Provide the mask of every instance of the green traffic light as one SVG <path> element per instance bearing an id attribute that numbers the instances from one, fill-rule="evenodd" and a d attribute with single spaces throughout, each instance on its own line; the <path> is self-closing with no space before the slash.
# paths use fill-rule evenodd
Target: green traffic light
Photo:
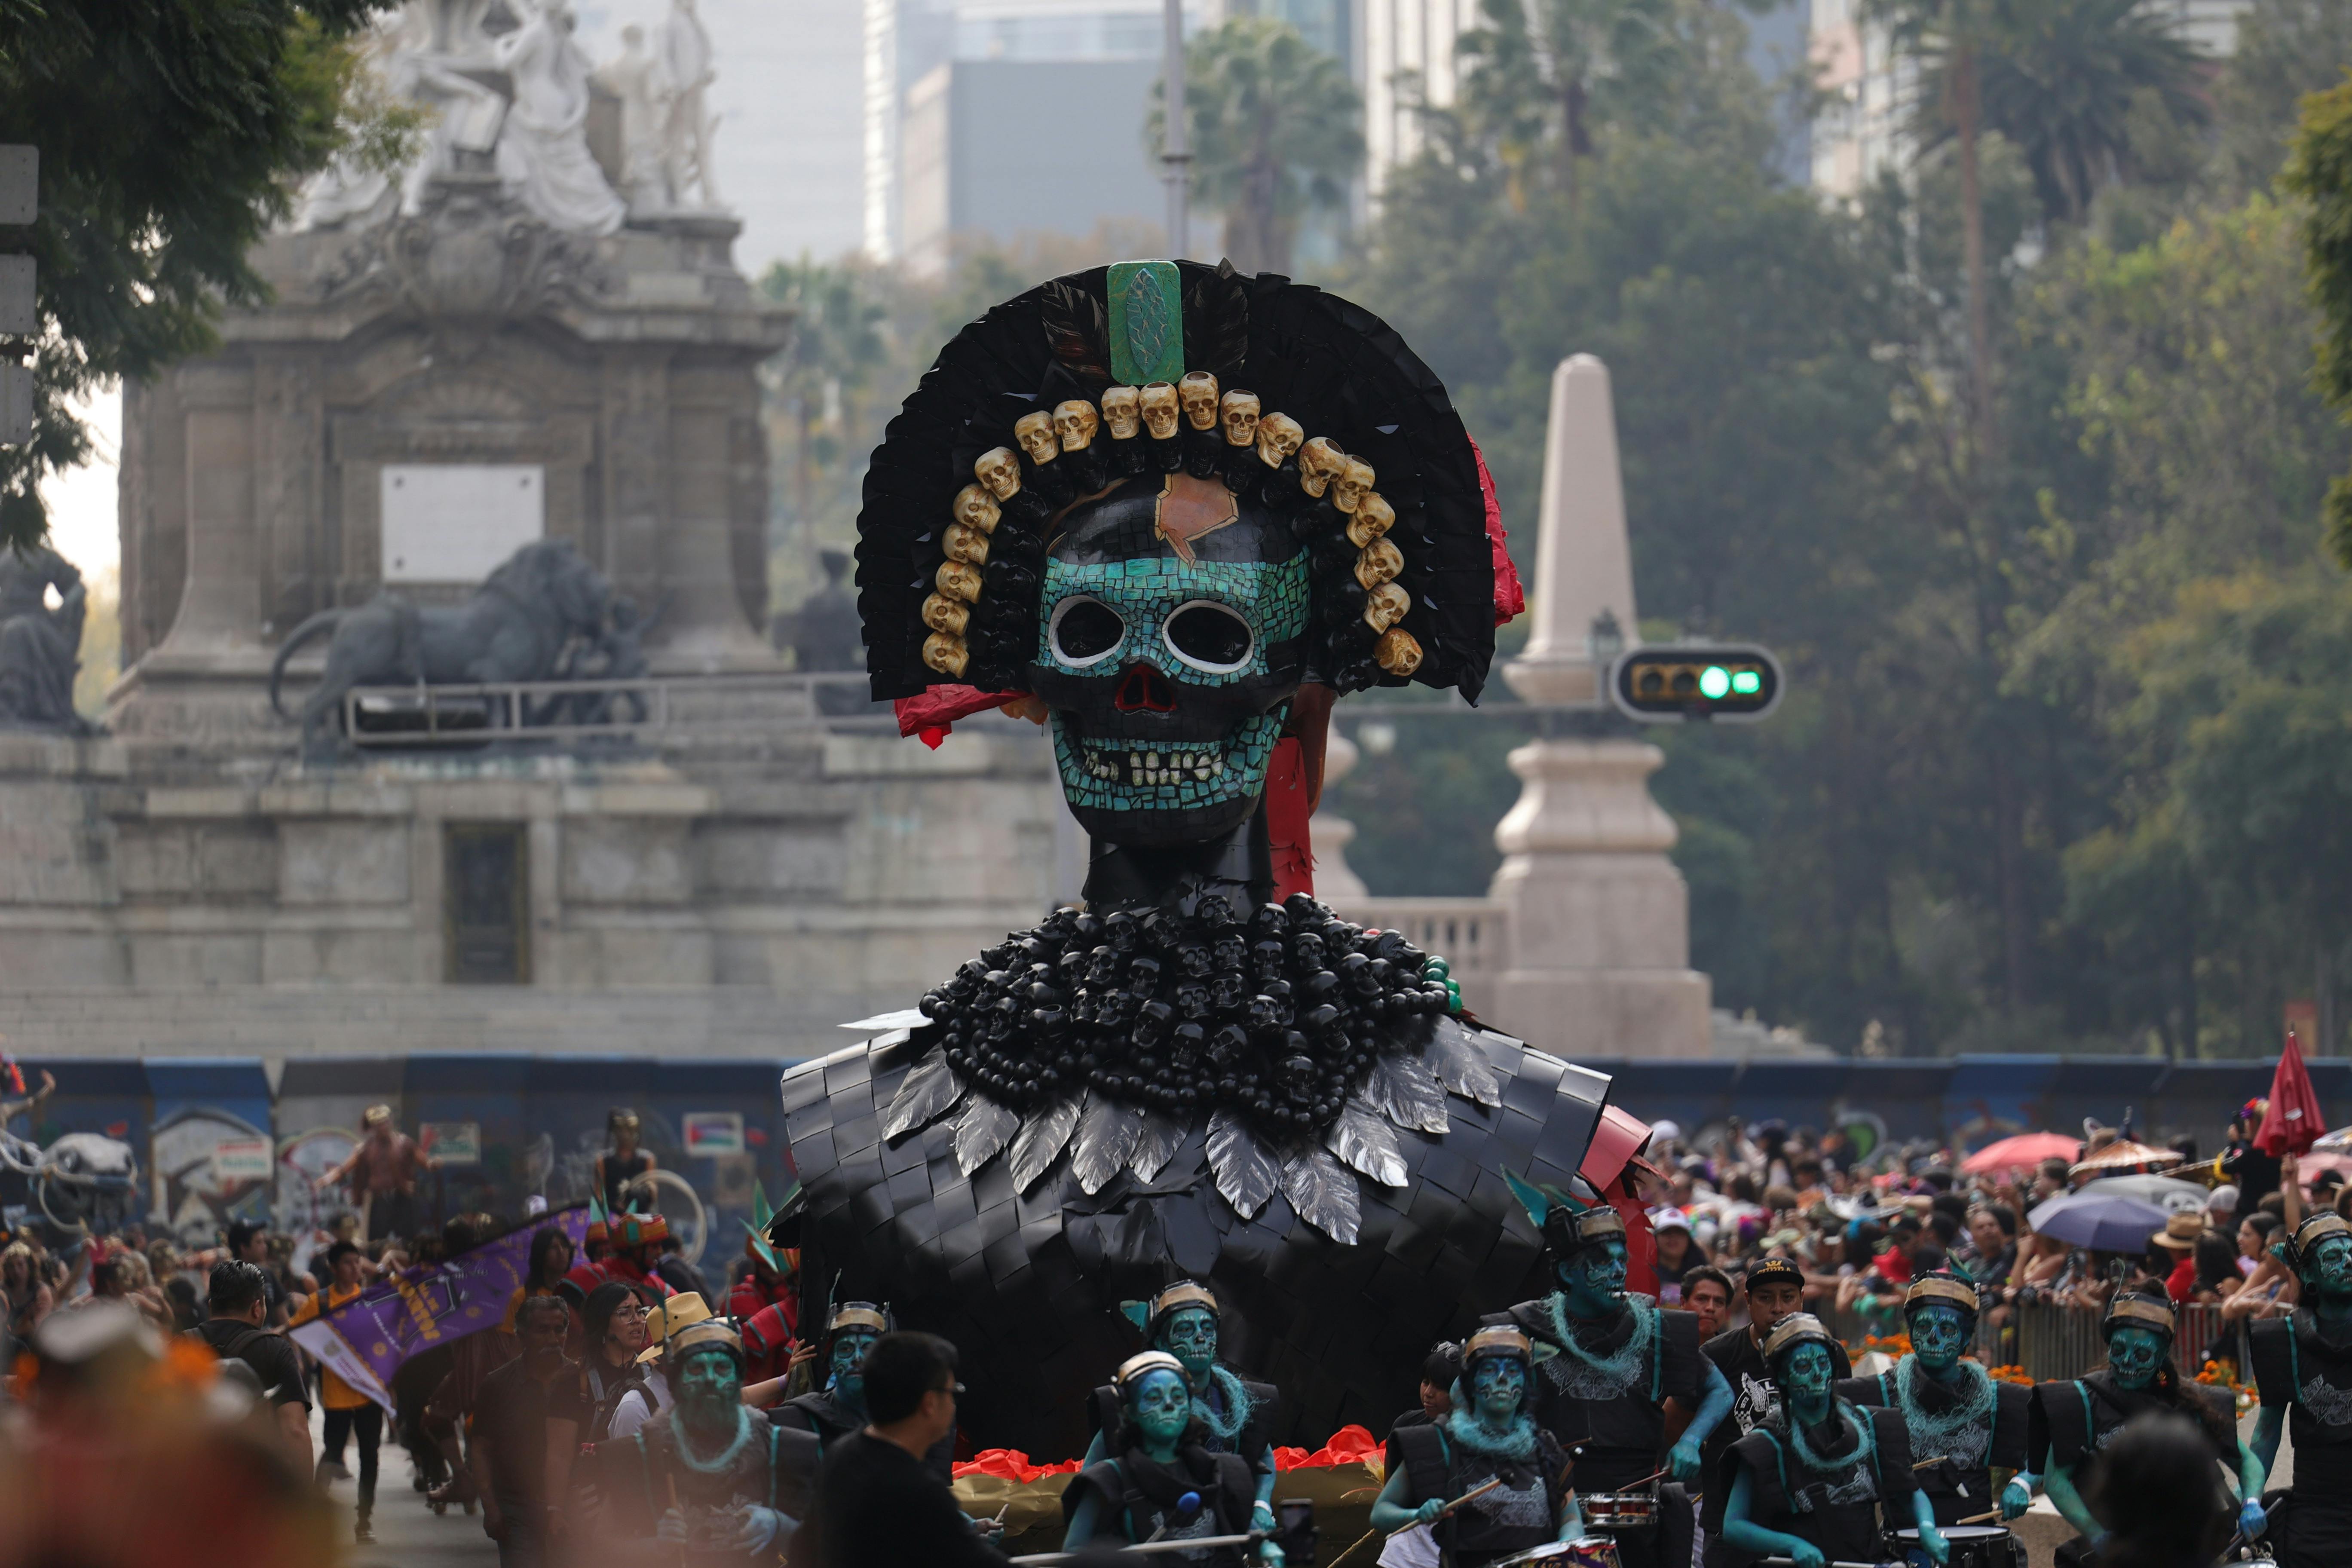
<path id="1" fill-rule="evenodd" d="M 1756 695 L 1761 689 L 1761 679 L 1759 672 L 1743 669 L 1734 674 L 1731 679 L 1731 690 L 1742 695 Z"/>
<path id="2" fill-rule="evenodd" d="M 1720 666 L 1708 666 L 1701 672 L 1698 684 L 1701 695 L 1710 700 L 1720 700 L 1729 693 L 1732 685 L 1730 673 Z"/>

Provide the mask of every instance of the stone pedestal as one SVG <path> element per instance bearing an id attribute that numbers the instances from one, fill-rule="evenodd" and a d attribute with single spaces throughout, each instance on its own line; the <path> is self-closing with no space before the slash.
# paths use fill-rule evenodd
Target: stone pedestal
<path id="1" fill-rule="evenodd" d="M 1650 799 L 1645 780 L 1664 760 L 1655 746 L 1622 741 L 1541 741 L 1512 751 L 1508 763 L 1526 784 L 1522 796 L 1496 829 L 1496 843 L 1506 855 L 1489 892 L 1505 911 L 1508 952 L 1494 984 L 1493 1016 L 1500 1026 L 1525 1031 L 1530 1042 L 1570 1058 L 1707 1055 L 1711 992 L 1707 977 L 1688 968 L 1687 889 L 1667 855 L 1677 837 L 1673 821 Z"/>
<path id="2" fill-rule="evenodd" d="M 739 224 L 722 215 L 680 215 L 600 237 L 558 232 L 516 210 L 488 177 L 436 177 L 419 212 L 363 227 L 273 234 L 253 258 L 277 296 L 268 306 L 226 313 L 219 352 L 126 388 L 121 475 L 124 675 L 108 718 L 130 745 L 275 750 L 283 741 L 261 689 L 278 642 L 314 612 L 365 603 L 389 584 L 415 602 L 452 602 L 479 582 L 387 571 L 382 486 L 387 466 L 529 467 L 542 476 L 543 537 L 571 541 L 654 621 L 645 649 L 656 675 L 773 673 L 782 664 L 765 640 L 767 477 L 756 366 L 786 345 L 791 313 L 757 299 L 729 255 Z M 294 661 L 298 676 L 317 668 L 323 640 Z"/>

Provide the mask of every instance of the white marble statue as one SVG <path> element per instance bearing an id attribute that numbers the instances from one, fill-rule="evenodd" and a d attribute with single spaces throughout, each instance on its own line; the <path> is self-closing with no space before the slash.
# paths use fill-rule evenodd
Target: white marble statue
<path id="1" fill-rule="evenodd" d="M 618 100 L 621 110 L 622 165 L 620 189 L 632 213 L 640 216 L 673 206 L 666 172 L 663 125 L 667 107 L 657 89 L 656 61 L 646 51 L 644 28 L 632 24 L 622 28 L 623 53 L 596 69 L 594 79 Z"/>
<path id="2" fill-rule="evenodd" d="M 620 227 L 627 208 L 605 180 L 588 148 L 585 127 L 590 98 L 590 62 L 572 37 L 572 21 L 561 0 L 513 0 L 521 24 L 496 42 L 492 58 L 511 78 L 514 96 L 495 149 L 495 166 L 509 195 L 550 226 L 574 233 L 606 235 Z"/>
<path id="3" fill-rule="evenodd" d="M 671 9 L 657 29 L 655 40 L 656 87 L 664 108 L 661 133 L 664 174 L 673 206 L 720 207 L 710 152 L 711 121 L 705 111 L 705 89 L 715 78 L 712 45 L 697 15 L 695 0 L 671 0 Z M 690 201 L 688 192 L 698 190 L 700 202 Z"/>
<path id="4" fill-rule="evenodd" d="M 424 146 L 398 179 L 400 212 L 416 213 L 431 179 L 457 168 L 461 154 L 489 155 L 495 147 L 509 102 L 504 95 L 463 72 L 460 67 L 488 68 L 492 46 L 478 27 L 483 0 L 408 0 L 400 11 L 380 22 L 364 47 L 363 58 L 387 97 L 425 109 Z M 386 199 L 394 181 L 387 172 L 363 166 L 348 152 L 310 181 L 302 193 L 294 226 L 299 229 L 363 226 L 391 216 L 394 205 Z"/>

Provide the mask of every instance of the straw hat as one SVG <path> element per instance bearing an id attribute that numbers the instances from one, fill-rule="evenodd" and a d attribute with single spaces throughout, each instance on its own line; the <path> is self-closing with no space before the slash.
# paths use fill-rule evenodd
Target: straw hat
<path id="1" fill-rule="evenodd" d="M 2151 1238 L 2153 1245 L 2178 1252 L 2192 1252 L 2199 1238 L 2205 1233 L 2206 1226 L 2203 1213 L 2194 1210 L 2175 1212 L 2168 1215 L 2164 1228 L 2155 1233 Z"/>
<path id="2" fill-rule="evenodd" d="M 650 1363 L 661 1354 L 667 1339 L 693 1324 L 708 1321 L 714 1315 L 699 1293 L 688 1292 L 668 1298 L 648 1315 L 647 1326 L 652 1343 L 635 1358 L 639 1363 Z"/>

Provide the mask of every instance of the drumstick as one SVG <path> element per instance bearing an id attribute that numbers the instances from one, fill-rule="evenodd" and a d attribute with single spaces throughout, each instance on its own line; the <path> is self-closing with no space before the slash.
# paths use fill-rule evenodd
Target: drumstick
<path id="1" fill-rule="evenodd" d="M 1503 1484 L 1503 1478 L 1498 1476 L 1444 1505 L 1437 1516 L 1441 1520 L 1464 1504 Z M 1381 1532 L 1376 1527 L 1359 1538 L 1331 1562 L 1329 1568 L 1335 1568 L 1349 1555 Z M 1391 1539 L 1419 1526 L 1423 1522 L 1417 1521 L 1397 1530 L 1387 1532 Z"/>
<path id="2" fill-rule="evenodd" d="M 2001 1511 L 1999 1508 L 1954 1521 L 1956 1525 L 1971 1525 L 1993 1522 L 2000 1519 Z"/>

